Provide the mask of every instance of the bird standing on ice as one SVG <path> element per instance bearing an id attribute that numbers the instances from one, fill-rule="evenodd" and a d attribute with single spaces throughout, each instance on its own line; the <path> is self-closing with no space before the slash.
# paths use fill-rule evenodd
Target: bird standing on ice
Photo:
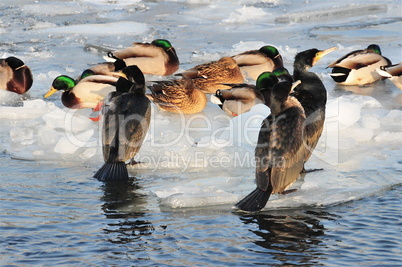
<path id="1" fill-rule="evenodd" d="M 97 172 L 94 177 L 101 181 L 124 181 L 128 179 L 128 173 L 125 161 L 132 159 L 140 149 L 148 130 L 150 122 L 151 110 L 150 100 L 145 95 L 145 80 L 142 72 L 137 66 L 133 65 L 126 68 L 128 80 L 121 77 L 118 81 L 116 87 L 116 91 L 109 93 L 105 99 L 102 109 L 103 118 L 102 129 L 102 143 L 103 155 L 105 163 Z"/>
<path id="2" fill-rule="evenodd" d="M 325 110 L 327 99 L 327 92 L 323 83 L 316 73 L 307 71 L 312 67 L 323 57 L 329 53 L 337 49 L 336 46 L 325 50 L 311 49 L 299 53 L 295 56 L 293 78 L 295 80 L 300 80 L 301 84 L 295 88 L 294 92 L 291 93 L 301 104 L 305 112 L 306 118 L 304 129 L 304 144 L 306 148 L 305 161 L 306 163 L 316 146 L 323 130 L 325 118 Z M 305 172 L 304 167 L 302 172 Z"/>
<path id="3" fill-rule="evenodd" d="M 257 146 L 255 150 L 256 165 L 256 173 L 255 173 L 257 188 L 235 205 L 239 210 L 253 212 L 263 209 L 269 199 L 271 194 L 278 193 L 282 193 L 295 182 L 303 168 L 305 149 L 303 145 L 303 127 L 305 119 L 304 111 L 297 99 L 289 95 L 292 89 L 292 83 L 287 81 L 276 83 L 271 91 L 270 96 L 270 102 L 271 114 L 264 120 L 259 133 Z"/>

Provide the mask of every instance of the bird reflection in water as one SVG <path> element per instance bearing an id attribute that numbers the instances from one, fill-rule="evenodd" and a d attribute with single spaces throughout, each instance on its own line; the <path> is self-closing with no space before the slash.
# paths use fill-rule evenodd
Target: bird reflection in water
<path id="1" fill-rule="evenodd" d="M 143 250 L 140 245 L 141 237 L 152 235 L 154 228 L 151 222 L 144 220 L 145 215 L 146 199 L 145 197 L 137 192 L 139 188 L 135 181 L 130 179 L 127 181 L 108 183 L 104 183 L 102 187 L 104 194 L 101 199 L 105 203 L 101 206 L 107 219 L 111 219 L 104 231 L 108 236 L 108 240 L 112 243 L 125 244 L 134 242 L 138 244 L 137 250 Z"/>
<path id="2" fill-rule="evenodd" d="M 300 211 L 284 210 L 282 211 L 271 211 L 263 213 L 243 215 L 239 218 L 244 224 L 248 225 L 251 232 L 259 237 L 253 242 L 260 247 L 265 249 L 259 253 L 268 253 L 273 259 L 278 261 L 281 265 L 294 264 L 298 265 L 302 264 L 313 265 L 319 263 L 324 256 L 322 247 L 324 246 L 323 239 L 326 230 L 320 222 L 322 220 L 334 220 L 334 215 L 321 211 Z M 259 227 L 253 227 L 253 224 L 257 224 Z"/>

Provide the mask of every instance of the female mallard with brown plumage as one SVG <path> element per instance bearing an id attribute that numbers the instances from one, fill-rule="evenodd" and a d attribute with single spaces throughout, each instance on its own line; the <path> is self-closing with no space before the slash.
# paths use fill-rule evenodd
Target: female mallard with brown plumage
<path id="1" fill-rule="evenodd" d="M 119 50 L 109 52 L 107 60 L 114 59 L 122 59 L 127 66 L 134 65 L 138 66 L 144 74 L 161 75 L 170 75 L 179 69 L 179 60 L 174 48 L 168 40 L 162 39 L 157 39 L 149 43 L 134 42 L 132 46 Z"/>
<path id="2" fill-rule="evenodd" d="M 257 50 L 252 50 L 241 53 L 231 57 L 236 61 L 242 72 L 246 73 L 252 79 L 256 80 L 261 73 L 266 72 L 271 72 L 276 69 L 283 67 L 283 61 L 278 49 L 272 46 L 268 45 L 264 46 Z"/>
<path id="3" fill-rule="evenodd" d="M 152 93 L 145 95 L 149 98 L 162 110 L 176 113 L 191 114 L 197 113 L 202 111 L 206 107 L 207 101 L 205 93 L 195 87 L 191 79 L 184 77 L 182 79 L 166 81 L 157 81 L 149 87 Z"/>
<path id="4" fill-rule="evenodd" d="M 226 89 L 230 89 L 230 86 L 224 85 L 224 83 L 242 83 L 244 80 L 244 78 L 239 67 L 234 59 L 230 57 L 223 57 L 217 61 L 214 61 L 196 66 L 178 75 L 180 75 L 192 79 L 195 87 L 201 90 L 205 93 L 214 93 L 218 90 Z"/>
<path id="5" fill-rule="evenodd" d="M 375 44 L 371 44 L 366 49 L 353 51 L 347 54 L 329 65 L 328 64 L 328 68 L 333 68 L 330 75 L 334 80 L 336 82 L 343 85 L 363 85 L 375 82 L 376 81 L 382 79 L 382 76 L 375 70 L 383 66 L 391 65 L 391 61 L 387 58 L 381 55 L 381 51 L 379 46 Z"/>
<path id="6" fill-rule="evenodd" d="M 25 65 L 23 61 L 15 57 L 9 57 L 4 59 L 0 59 L 0 89 L 2 89 L 19 94 L 23 94 L 28 91 L 31 87 L 33 83 L 33 77 L 31 71 L 29 67 Z"/>

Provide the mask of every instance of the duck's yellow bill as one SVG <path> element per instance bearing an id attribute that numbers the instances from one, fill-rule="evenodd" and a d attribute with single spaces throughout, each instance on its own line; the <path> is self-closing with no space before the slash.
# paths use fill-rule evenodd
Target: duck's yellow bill
<path id="1" fill-rule="evenodd" d="M 44 98 L 46 98 L 52 95 L 56 92 L 58 91 L 58 90 L 52 87 L 44 96 Z"/>
<path id="2" fill-rule="evenodd" d="M 313 67 L 316 63 L 317 62 L 326 55 L 333 51 L 337 50 L 339 48 L 337 47 L 331 47 L 331 48 L 317 52 L 317 53 L 314 58 L 312 63 Z"/>

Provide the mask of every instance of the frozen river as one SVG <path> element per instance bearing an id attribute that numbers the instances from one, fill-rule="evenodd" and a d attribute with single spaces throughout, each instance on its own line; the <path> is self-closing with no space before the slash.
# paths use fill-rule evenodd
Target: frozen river
<path id="1" fill-rule="evenodd" d="M 7 266 L 58 265 L 112 266 L 217 265 L 305 265 L 350 266 L 359 265 L 394 266 L 401 263 L 401 192 L 402 93 L 388 80 L 361 87 L 345 87 L 336 85 L 328 74 L 327 65 L 348 52 L 376 43 L 393 63 L 402 62 L 402 6 L 400 1 L 340 1 L 333 3 L 322 1 L 254 1 L 162 1 L 96 0 L 54 1 L 2 0 L 0 4 L 0 54 L 2 58 L 12 55 L 21 58 L 32 70 L 35 79 L 31 91 L 22 97 L 0 90 L 0 244 L 0 263 Z M 181 62 L 179 72 L 199 64 L 270 44 L 277 46 L 290 72 L 295 53 L 311 48 L 325 49 L 335 45 L 339 49 L 325 57 L 312 69 L 321 77 L 328 91 L 327 116 L 323 136 L 306 167 L 325 170 L 306 174 L 295 186 L 300 190 L 289 195 L 272 197 L 261 215 L 234 214 L 231 207 L 254 188 L 254 147 L 261 120 L 268 111 L 261 106 L 242 116 L 231 118 L 210 102 L 202 113 L 192 115 L 182 115 L 164 112 L 153 106 L 150 132 L 137 157 L 142 164 L 129 169 L 132 178 L 128 183 L 113 185 L 103 184 L 91 177 L 103 163 L 98 124 L 88 120 L 89 110 L 69 110 L 61 105 L 59 94 L 43 99 L 54 78 L 62 73 L 75 77 L 91 65 L 102 61 L 103 53 L 86 47 L 96 45 L 113 49 L 125 47 L 136 41 L 150 42 L 158 38 L 168 39 L 174 46 Z M 164 78 L 146 75 L 146 81 L 159 80 Z"/>

